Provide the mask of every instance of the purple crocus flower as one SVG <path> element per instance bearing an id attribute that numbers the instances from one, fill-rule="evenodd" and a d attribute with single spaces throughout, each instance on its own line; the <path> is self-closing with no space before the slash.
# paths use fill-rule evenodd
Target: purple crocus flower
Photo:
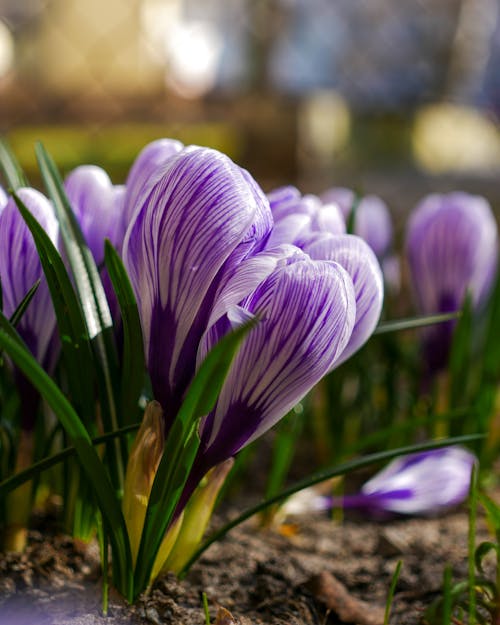
<path id="1" fill-rule="evenodd" d="M 344 507 L 354 507 L 403 514 L 433 514 L 447 508 L 457 505 L 466 499 L 469 491 L 472 470 L 477 458 L 472 453 L 462 448 L 454 446 L 404 456 L 396 459 L 362 486 L 360 495 L 342 498 Z"/>
<path id="2" fill-rule="evenodd" d="M 354 285 L 356 297 L 356 320 L 354 329 L 348 345 L 336 363 L 336 367 L 346 360 L 365 343 L 376 327 L 380 316 L 383 300 L 383 279 L 381 270 L 375 254 L 360 237 L 345 234 L 345 224 L 337 204 L 322 204 L 318 198 L 310 195 L 302 196 L 295 187 L 282 187 L 268 194 L 275 223 L 269 242 L 270 247 L 275 242 L 293 243 L 308 253 L 312 259 L 338 262 L 349 273 Z"/>
<path id="3" fill-rule="evenodd" d="M 477 460 L 474 454 L 457 445 L 398 457 L 362 486 L 360 493 L 338 497 L 325 496 L 312 488 L 301 491 L 286 501 L 282 511 L 284 515 L 297 515 L 339 507 L 362 510 L 376 516 L 391 514 L 422 515 L 435 514 L 461 503 L 467 498 L 470 486 L 472 470 Z"/>
<path id="4" fill-rule="evenodd" d="M 65 190 L 73 210 L 97 265 L 102 265 L 104 258 L 104 241 L 107 237 L 117 249 L 121 249 L 125 230 L 125 222 L 123 209 L 125 190 L 124 186 L 118 185 L 113 185 L 107 173 L 99 167 L 92 165 L 85 165 L 77 168 L 68 175 L 65 181 Z"/>
<path id="5" fill-rule="evenodd" d="M 153 183 L 137 184 L 141 189 L 124 242 L 123 257 L 137 296 L 145 340 L 145 351 L 154 394 L 164 409 L 168 428 L 178 409 L 195 370 L 197 350 L 215 304 L 215 296 L 242 261 L 264 247 L 272 225 L 272 217 L 266 197 L 250 176 L 221 153 L 206 148 L 190 147 L 182 150 L 161 164 L 152 173 L 147 167 L 143 174 L 152 177 Z"/>
<path id="6" fill-rule="evenodd" d="M 368 195 L 361 198 L 356 207 L 354 223 L 354 233 L 364 239 L 373 250 L 379 260 L 384 259 L 388 255 L 392 243 L 393 233 L 391 215 L 385 202 L 376 195 Z M 325 202 L 332 202 L 337 203 L 347 223 L 356 200 L 355 193 L 350 189 L 339 187 L 324 192 L 320 197 Z"/>
<path id="7" fill-rule="evenodd" d="M 498 251 L 497 228 L 490 206 L 484 198 L 459 192 L 443 195 L 429 195 L 417 206 L 411 216 L 407 226 L 406 247 L 413 287 L 419 309 L 424 314 L 444 313 L 459 310 L 467 292 L 471 296 L 474 306 L 478 307 L 485 299 L 491 288 L 496 272 Z M 437 371 L 446 365 L 454 324 L 450 322 L 426 328 L 424 334 L 424 348 L 427 365 L 430 373 Z"/>
<path id="8" fill-rule="evenodd" d="M 267 278 L 237 306 L 228 311 L 227 316 L 203 347 L 200 360 L 211 345 L 232 326 L 239 324 L 256 314 L 260 322 L 244 342 L 235 359 L 214 409 L 203 421 L 201 427 L 201 451 L 196 468 L 200 477 L 212 466 L 233 455 L 271 427 L 280 419 L 327 373 L 333 369 L 348 344 L 355 322 L 355 293 L 350 277 L 340 264 L 322 260 L 316 261 L 300 251 L 289 248 L 290 256 L 284 258 Z"/>
<path id="9" fill-rule="evenodd" d="M 0 276 L 3 298 L 3 312 L 8 318 L 12 315 L 31 287 L 40 279 L 40 284 L 33 298 L 18 324 L 17 330 L 37 360 L 46 368 L 51 368 L 55 362 L 54 337 L 56 320 L 48 286 L 46 282 L 33 238 L 14 201 L 11 197 L 0 210 Z M 52 241 L 56 246 L 58 239 L 58 224 L 51 204 L 45 196 L 32 188 L 22 188 L 17 191 L 18 196 L 44 229 Z M 38 395 L 21 373 L 16 373 L 16 380 L 21 392 L 23 429 L 30 429 L 34 424 L 35 408 L 38 401 Z"/>
<path id="10" fill-rule="evenodd" d="M 41 283 L 31 302 L 17 326 L 18 331 L 37 360 L 44 365 L 47 360 L 49 347 L 55 327 L 56 319 L 49 292 L 33 238 L 14 201 L 11 197 L 0 210 L 0 275 L 3 297 L 3 312 L 7 317 L 11 316 L 31 287 L 40 279 Z M 51 204 L 45 196 L 32 188 L 22 188 L 17 191 L 17 195 L 45 230 L 54 244 L 57 245 L 58 235 L 58 224 Z"/>

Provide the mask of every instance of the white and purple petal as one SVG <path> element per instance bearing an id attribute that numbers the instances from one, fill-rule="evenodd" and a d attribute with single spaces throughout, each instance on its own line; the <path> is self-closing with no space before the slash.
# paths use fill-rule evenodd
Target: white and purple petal
<path id="1" fill-rule="evenodd" d="M 497 226 L 488 202 L 482 197 L 457 192 L 446 195 L 431 195 L 424 199 L 415 209 L 408 223 L 406 245 L 412 280 L 420 311 L 428 314 L 453 311 L 459 309 L 467 291 L 471 294 L 474 304 L 478 305 L 487 294 L 492 284 L 496 269 L 498 251 Z"/>
<path id="2" fill-rule="evenodd" d="M 50 295 L 33 238 L 14 201 L 11 197 L 0 213 L 0 275 L 3 297 L 3 312 L 7 317 L 11 316 L 31 287 L 40 279 L 40 284 L 33 298 L 18 324 L 17 329 L 36 358 L 42 364 L 46 364 L 49 356 L 48 352 L 55 329 L 56 319 Z M 51 204 L 48 199 L 36 190 L 29 188 L 21 188 L 16 193 L 37 220 L 56 246 L 58 241 L 58 224 Z"/>
<path id="3" fill-rule="evenodd" d="M 142 191 L 146 187 L 154 185 L 157 180 L 157 176 L 161 174 L 162 166 L 172 157 L 182 150 L 184 146 L 181 142 L 173 139 L 163 138 L 152 142 L 145 146 L 141 151 L 134 162 L 129 172 L 126 182 L 127 192 L 124 207 L 124 217 L 127 224 L 131 221 Z"/>
<path id="4" fill-rule="evenodd" d="M 165 409 L 167 418 L 176 414 L 184 392 L 195 370 L 198 345 L 207 325 L 219 287 L 245 257 L 263 245 L 261 238 L 266 239 L 272 220 L 266 198 L 254 182 L 250 184 L 248 175 L 223 154 L 207 148 L 187 148 L 171 158 L 161 168 L 162 174 L 146 193 L 144 189 L 125 237 L 123 256 L 138 300 L 145 341 L 146 357 L 155 395 Z"/>
<path id="5" fill-rule="evenodd" d="M 205 469 L 233 455 L 276 423 L 331 369 L 346 347 L 354 327 L 355 311 L 354 287 L 348 274 L 339 264 L 327 261 L 312 261 L 305 253 L 299 259 L 295 254 L 288 265 L 278 267 L 242 304 L 228 320 L 241 320 L 241 314 L 258 316 L 259 322 L 243 343 L 233 363 L 214 410 L 201 425 L 202 449 L 198 462 Z"/>
<path id="6" fill-rule="evenodd" d="M 125 188 L 120 185 L 113 185 L 107 173 L 99 167 L 92 165 L 85 165 L 77 168 L 68 175 L 65 181 L 65 189 L 69 200 L 87 242 L 97 264 L 102 264 L 104 257 L 104 242 L 107 237 L 119 251 L 122 246 L 125 229 L 125 223 L 123 206 L 124 202 Z"/>
<path id="7" fill-rule="evenodd" d="M 453 446 L 399 457 L 391 463 L 362 486 L 360 498 L 364 496 L 369 507 L 402 514 L 431 514 L 460 503 L 466 499 L 469 491 L 472 470 L 477 458 L 472 453 L 460 447 Z"/>
<path id="8" fill-rule="evenodd" d="M 356 300 L 356 316 L 355 325 L 349 342 L 340 358 L 336 362 L 337 366 L 346 360 L 364 344 L 373 332 L 378 322 L 382 308 L 383 300 L 383 276 L 377 259 L 371 248 L 359 237 L 352 235 L 327 236 L 323 235 L 305 246 L 304 250 L 315 260 L 329 260 L 337 262 L 347 271 L 353 282 Z"/>

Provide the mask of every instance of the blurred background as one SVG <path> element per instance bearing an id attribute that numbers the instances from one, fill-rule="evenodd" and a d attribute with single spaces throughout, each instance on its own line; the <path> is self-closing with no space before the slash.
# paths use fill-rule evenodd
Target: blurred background
<path id="1" fill-rule="evenodd" d="M 133 158 L 145 143 L 163 135 L 222 149 L 254 175 L 266 191 L 277 185 L 295 183 L 305 192 L 320 192 L 330 186 L 350 186 L 361 192 L 381 195 L 395 213 L 409 210 L 427 191 L 459 188 L 486 195 L 494 205 L 500 205 L 500 136 L 497 123 L 500 112 L 500 0 L 85 0 L 0 0 L 0 131 L 6 136 L 29 175 L 36 179 L 33 143 L 41 138 L 64 172 L 83 162 L 93 162 L 107 168 L 115 182 L 122 182 Z"/>

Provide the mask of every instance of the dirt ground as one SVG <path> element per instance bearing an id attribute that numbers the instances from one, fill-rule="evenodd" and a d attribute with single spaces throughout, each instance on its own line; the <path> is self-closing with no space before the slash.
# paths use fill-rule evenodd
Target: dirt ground
<path id="1" fill-rule="evenodd" d="M 23 556 L 7 554 L 0 558 L 0 625 L 205 625 L 201 593 L 207 594 L 212 623 L 219 625 L 330 625 L 341 623 L 357 623 L 361 625 L 383 625 L 386 598 L 397 563 L 402 559 L 402 568 L 395 595 L 390 620 L 391 625 L 411 625 L 420 623 L 425 609 L 436 599 L 441 588 L 444 566 L 449 563 L 452 567 L 454 582 L 467 578 L 467 512 L 459 510 L 437 519 L 408 519 L 379 522 L 348 520 L 339 523 L 322 516 L 303 518 L 295 526 L 285 526 L 285 531 L 260 530 L 252 520 L 234 529 L 224 539 L 210 548 L 182 582 L 171 575 L 161 579 L 132 607 L 111 591 L 108 617 L 102 616 L 100 574 L 97 546 L 76 544 L 71 539 L 58 535 L 51 536 L 41 529 L 31 532 L 29 549 Z M 477 540 L 486 538 L 486 530 L 481 527 Z"/>

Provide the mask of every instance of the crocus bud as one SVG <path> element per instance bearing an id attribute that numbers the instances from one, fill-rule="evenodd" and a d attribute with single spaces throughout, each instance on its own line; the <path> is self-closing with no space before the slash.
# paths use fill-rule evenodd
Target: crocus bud
<path id="1" fill-rule="evenodd" d="M 139 548 L 144 521 L 153 482 L 163 451 L 165 437 L 163 419 L 163 412 L 158 402 L 152 401 L 147 405 L 141 426 L 134 441 L 130 454 L 127 466 L 124 487 L 124 495 L 122 505 L 125 519 L 130 540 L 133 560 L 135 562 Z"/>
<path id="2" fill-rule="evenodd" d="M 446 313 L 460 310 L 466 294 L 470 294 L 474 306 L 478 307 L 486 298 L 491 288 L 495 275 L 497 263 L 497 226 L 488 202 L 482 197 L 457 192 L 446 195 L 430 195 L 419 204 L 411 215 L 407 229 L 406 246 L 413 287 L 420 312 L 424 314 Z M 447 362 L 452 336 L 453 322 L 426 328 L 423 334 L 424 356 L 431 375 L 443 368 Z"/>

